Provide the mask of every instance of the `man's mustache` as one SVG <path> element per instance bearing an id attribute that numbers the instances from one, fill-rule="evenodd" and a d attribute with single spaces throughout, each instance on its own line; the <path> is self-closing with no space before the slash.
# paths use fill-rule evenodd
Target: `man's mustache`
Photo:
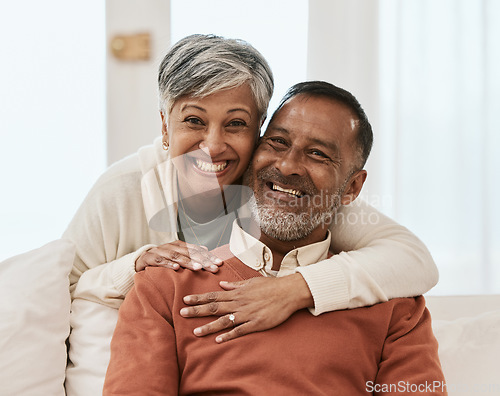
<path id="1" fill-rule="evenodd" d="M 274 167 L 267 167 L 258 171 L 256 176 L 258 180 L 266 182 L 270 181 L 275 183 L 280 184 L 287 186 L 293 186 L 294 189 L 300 190 L 303 194 L 308 195 L 316 195 L 318 191 L 309 176 L 297 176 L 299 175 L 284 176 L 279 170 Z"/>

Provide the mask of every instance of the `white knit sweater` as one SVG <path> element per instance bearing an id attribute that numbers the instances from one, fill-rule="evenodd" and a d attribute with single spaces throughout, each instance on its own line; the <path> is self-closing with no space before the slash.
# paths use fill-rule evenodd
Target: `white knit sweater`
<path id="1" fill-rule="evenodd" d="M 70 278 L 72 296 L 118 308 L 126 294 L 132 286 L 136 260 L 143 251 L 151 247 L 178 239 L 175 231 L 177 194 L 175 172 L 167 154 L 161 147 L 161 139 L 157 139 L 152 145 L 141 148 L 137 153 L 111 166 L 99 179 L 89 193 L 70 224 L 64 235 L 76 244 L 77 254 Z M 355 203 L 339 209 L 336 223 L 332 228 L 332 251 L 340 253 L 316 264 L 297 269 L 307 282 L 315 302 L 313 313 L 317 315 L 329 311 L 369 305 L 396 297 L 405 297 L 423 294 L 436 284 L 438 277 L 437 269 L 430 254 L 422 242 L 413 234 L 365 203 Z M 156 231 L 159 224 L 167 225 L 172 224 L 171 231 Z"/>

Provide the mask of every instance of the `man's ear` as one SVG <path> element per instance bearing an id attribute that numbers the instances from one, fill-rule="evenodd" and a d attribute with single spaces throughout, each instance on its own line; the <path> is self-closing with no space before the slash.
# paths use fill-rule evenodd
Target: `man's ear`
<path id="1" fill-rule="evenodd" d="M 351 176 L 347 186 L 341 199 L 341 205 L 348 205 L 356 199 L 360 193 L 367 176 L 367 170 L 359 170 Z"/>

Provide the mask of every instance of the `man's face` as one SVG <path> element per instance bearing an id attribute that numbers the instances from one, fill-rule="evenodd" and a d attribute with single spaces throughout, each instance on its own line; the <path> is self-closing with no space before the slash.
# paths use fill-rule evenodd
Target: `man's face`
<path id="1" fill-rule="evenodd" d="M 290 99 L 272 120 L 255 153 L 246 178 L 248 184 L 254 191 L 255 198 L 253 215 L 260 224 L 262 230 L 266 235 L 282 241 L 289 241 L 302 239 L 312 234 L 323 235 L 339 205 L 347 203 L 357 196 L 366 176 L 366 171 L 353 172 L 357 160 L 355 140 L 356 134 L 356 118 L 352 111 L 346 106 L 332 99 L 301 94 Z"/>

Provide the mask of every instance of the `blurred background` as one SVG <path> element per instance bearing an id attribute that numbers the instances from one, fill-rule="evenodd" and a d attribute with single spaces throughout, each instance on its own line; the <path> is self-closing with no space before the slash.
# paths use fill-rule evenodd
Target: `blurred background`
<path id="1" fill-rule="evenodd" d="M 375 143 L 367 168 L 369 175 L 362 198 L 413 231 L 429 248 L 439 268 L 440 281 L 430 294 L 463 294 L 500 293 L 500 209 L 495 203 L 500 191 L 497 175 L 500 168 L 500 129 L 497 119 L 500 107 L 500 2 L 493 0 L 252 0 L 109 0 L 103 1 L 20 0 L 0 3 L 0 165 L 1 179 L 0 208 L 0 260 L 32 249 L 59 238 L 95 180 L 107 166 L 151 142 L 161 133 L 157 102 L 156 79 L 158 64 L 171 44 L 191 33 L 209 33 L 243 39 L 255 46 L 268 60 L 275 74 L 276 90 L 269 109 L 271 113 L 288 87 L 299 81 L 317 79 L 325 80 L 351 91 L 362 103 L 374 127 Z"/>

